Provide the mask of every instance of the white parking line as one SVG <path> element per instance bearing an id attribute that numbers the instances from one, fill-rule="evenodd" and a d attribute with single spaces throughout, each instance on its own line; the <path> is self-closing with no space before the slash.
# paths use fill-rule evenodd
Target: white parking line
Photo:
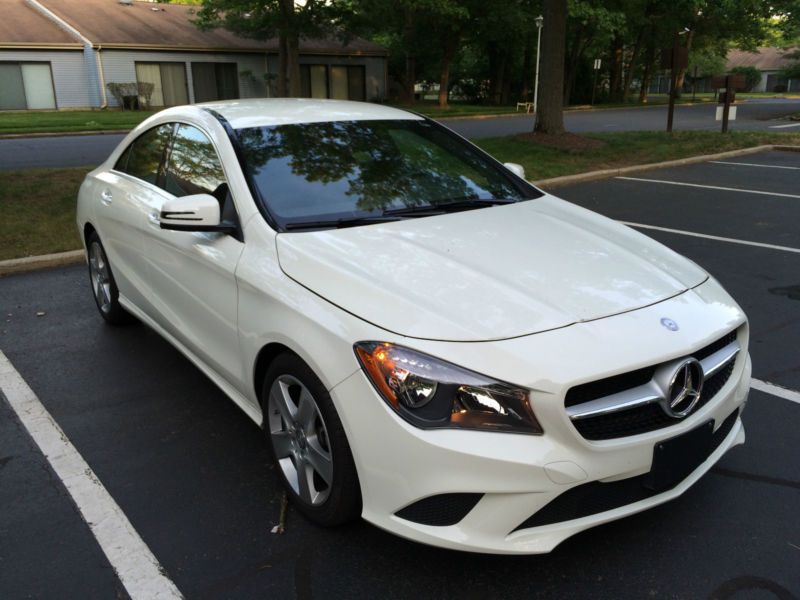
<path id="1" fill-rule="evenodd" d="M 751 379 L 751 388 L 774 396 L 779 397 L 792 402 L 800 404 L 800 392 L 781 387 L 774 384 L 756 379 Z"/>
<path id="2" fill-rule="evenodd" d="M 800 199 L 800 195 L 744 189 L 699 184 L 662 180 L 640 178 L 620 176 L 615 179 L 652 183 L 709 189 L 763 195 Z"/>
<path id="3" fill-rule="evenodd" d="M 744 245 L 794 253 L 800 253 L 800 248 L 796 248 L 743 240 L 694 232 L 632 222 L 618 221 L 621 223 L 630 227 L 647 229 L 688 236 Z"/>
<path id="4" fill-rule="evenodd" d="M 67 490 L 132 600 L 147 599 L 181 599 L 182 595 L 172 581 L 165 575 L 162 567 L 111 496 L 6 356 L 0 350 L 0 388 L 12 408 Z"/>
<path id="5" fill-rule="evenodd" d="M 769 168 L 791 170 L 800 170 L 800 167 L 787 166 L 777 165 L 768 165 L 764 164 L 750 163 L 727 161 L 709 161 L 709 163 L 716 164 L 731 165 L 753 167 Z"/>
<path id="6" fill-rule="evenodd" d="M 769 128 L 775 128 L 779 129 L 786 128 L 799 127 L 800 123 L 794 123 L 790 124 L 785 124 L 781 125 L 769 126 Z"/>

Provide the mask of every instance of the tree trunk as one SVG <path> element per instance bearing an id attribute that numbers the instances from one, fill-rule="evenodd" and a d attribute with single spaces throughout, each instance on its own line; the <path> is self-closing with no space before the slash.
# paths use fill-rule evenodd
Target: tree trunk
<path id="1" fill-rule="evenodd" d="M 302 93 L 299 58 L 299 37 L 295 34 L 287 37 L 287 61 L 288 83 L 288 92 L 290 97 L 300 97 Z"/>
<path id="2" fill-rule="evenodd" d="M 542 32 L 542 59 L 540 65 L 541 75 L 535 131 L 547 134 L 560 134 L 564 132 L 563 115 L 563 98 L 567 8 L 567 0 L 543 0 L 543 10 L 544 24 Z"/>
<path id="3" fill-rule="evenodd" d="M 622 38 L 615 34 L 611 41 L 610 50 L 610 75 L 609 88 L 610 100 L 613 102 L 619 102 L 622 100 L 621 95 L 622 89 L 621 85 L 622 79 L 623 45 Z"/>
<path id="4" fill-rule="evenodd" d="M 577 68 L 586 46 L 585 40 L 583 36 L 586 27 L 580 23 L 575 28 L 573 41 L 567 53 L 568 57 L 565 68 L 564 104 L 569 106 L 577 74 Z"/>
<path id="5" fill-rule="evenodd" d="M 533 79 L 533 71 L 534 37 L 529 36 L 529 38 L 525 43 L 523 59 L 523 74 L 521 95 L 520 100 L 526 102 L 532 99 L 531 83 Z"/>
<path id="6" fill-rule="evenodd" d="M 447 37 L 442 60 L 439 91 L 438 98 L 438 104 L 440 108 L 448 108 L 449 85 L 450 73 L 451 67 L 456 51 L 460 37 L 460 32 L 451 32 Z"/>
<path id="7" fill-rule="evenodd" d="M 286 34 L 280 32 L 279 39 L 279 66 L 277 76 L 277 97 L 287 97 L 287 64 L 288 54 Z"/>
<path id="8" fill-rule="evenodd" d="M 639 31 L 632 52 L 628 68 L 625 74 L 622 92 L 622 100 L 626 101 L 630 93 L 630 88 L 633 80 L 633 76 L 636 68 L 641 46 L 643 41 L 646 28 L 642 27 Z"/>
<path id="9" fill-rule="evenodd" d="M 403 83 L 405 91 L 405 103 L 412 106 L 415 102 L 416 64 L 416 58 L 413 52 L 414 44 L 414 15 L 411 8 L 406 7 L 404 14 L 403 36 L 405 53 L 405 74 Z"/>
<path id="10" fill-rule="evenodd" d="M 680 98 L 681 95 L 687 69 L 684 67 L 679 70 L 677 76 L 676 82 L 675 91 L 676 98 Z M 694 31 L 693 30 L 686 33 L 686 50 L 688 54 L 691 50 Z"/>
<path id="11" fill-rule="evenodd" d="M 640 103 L 647 103 L 648 91 L 652 75 L 652 69 L 655 58 L 655 47 L 651 37 L 649 41 L 648 40 L 645 56 L 645 61 L 639 98 Z"/>

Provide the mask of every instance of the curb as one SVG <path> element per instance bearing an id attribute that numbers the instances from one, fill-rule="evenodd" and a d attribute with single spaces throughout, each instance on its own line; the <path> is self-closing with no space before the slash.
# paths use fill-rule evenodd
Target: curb
<path id="1" fill-rule="evenodd" d="M 571 175 L 562 176 L 529 182 L 537 186 L 549 188 L 553 188 L 576 183 L 586 182 L 645 171 L 693 164 L 715 160 L 740 156 L 774 150 L 800 152 L 800 146 L 770 145 L 752 147 L 705 155 L 701 155 L 668 161 L 593 171 Z"/>
<path id="2" fill-rule="evenodd" d="M 117 130 L 101 130 L 83 131 L 61 132 L 44 132 L 22 133 L 14 133 L 0 134 L 0 140 L 5 139 L 34 138 L 65 137 L 71 137 L 97 135 L 128 134 L 132 129 L 121 129 Z"/>
<path id="3" fill-rule="evenodd" d="M 85 259 L 85 254 L 83 250 L 72 251 L 27 257 L 0 261 L 0 277 L 19 273 L 83 263 Z"/>

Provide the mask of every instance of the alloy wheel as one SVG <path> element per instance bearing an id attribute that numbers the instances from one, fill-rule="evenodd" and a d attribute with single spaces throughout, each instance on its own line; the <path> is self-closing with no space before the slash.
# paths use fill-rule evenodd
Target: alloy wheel
<path id="1" fill-rule="evenodd" d="M 333 477 L 333 464 L 328 432 L 323 417 L 311 392 L 299 379 L 285 373 L 275 379 L 270 389 L 268 404 L 268 427 L 275 456 L 286 479 L 292 489 L 303 502 L 311 506 L 318 506 L 324 503 L 330 494 Z"/>
<path id="2" fill-rule="evenodd" d="M 111 279 L 107 260 L 103 250 L 99 243 L 95 241 L 91 243 L 89 253 L 89 264 L 92 289 L 98 306 L 103 313 L 108 313 L 111 309 Z"/>

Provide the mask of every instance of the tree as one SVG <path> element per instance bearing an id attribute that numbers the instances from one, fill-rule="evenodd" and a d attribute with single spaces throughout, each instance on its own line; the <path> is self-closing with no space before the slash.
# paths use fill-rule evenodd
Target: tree
<path id="1" fill-rule="evenodd" d="M 535 131 L 548 134 L 560 134 L 564 132 L 563 117 L 563 100 L 567 5 L 567 0 L 543 0 L 543 11 L 544 23 L 542 33 L 542 58 L 540 63 L 541 73 Z"/>
<path id="2" fill-rule="evenodd" d="M 203 0 L 202 8 L 198 11 L 196 23 L 202 29 L 223 27 L 239 35 L 261 40 L 266 40 L 278 37 L 279 47 L 279 71 L 277 79 L 277 92 L 279 96 L 301 96 L 299 57 L 299 41 L 301 37 L 313 37 L 333 33 L 338 7 L 336 0 L 308 0 L 303 4 L 290 0 Z"/>

